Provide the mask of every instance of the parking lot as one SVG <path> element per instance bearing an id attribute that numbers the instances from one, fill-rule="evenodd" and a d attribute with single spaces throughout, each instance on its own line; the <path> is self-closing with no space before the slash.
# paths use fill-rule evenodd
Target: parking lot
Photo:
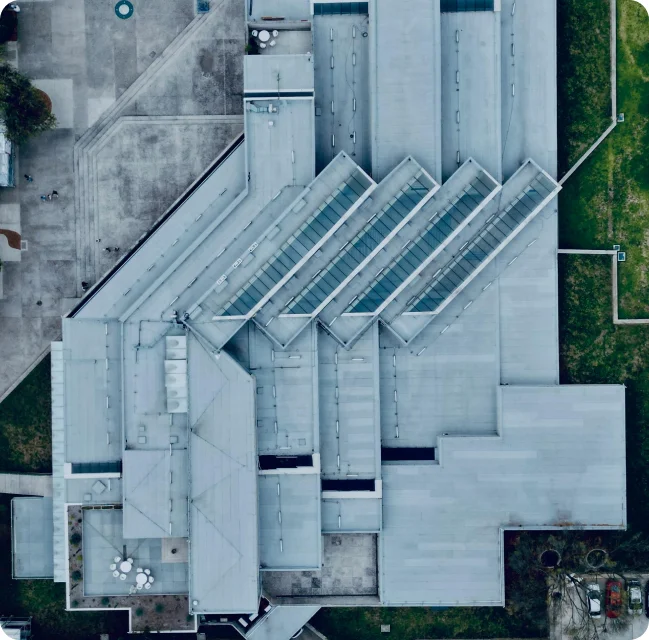
<path id="1" fill-rule="evenodd" d="M 639 638 L 649 630 L 649 619 L 646 614 L 646 589 L 649 574 L 627 574 L 623 576 L 605 573 L 594 575 L 574 575 L 575 581 L 568 581 L 563 589 L 561 598 L 553 597 L 550 606 L 550 640 L 596 640 L 600 638 L 608 640 L 631 640 Z M 618 579 L 622 584 L 622 610 L 619 618 L 615 619 L 608 618 L 606 614 L 606 584 L 608 579 Z M 628 613 L 626 582 L 634 579 L 640 582 L 642 590 L 642 610 L 639 615 L 632 615 Z M 599 617 L 592 617 L 588 611 L 587 585 L 594 583 L 599 586 L 601 595 L 601 613 Z"/>

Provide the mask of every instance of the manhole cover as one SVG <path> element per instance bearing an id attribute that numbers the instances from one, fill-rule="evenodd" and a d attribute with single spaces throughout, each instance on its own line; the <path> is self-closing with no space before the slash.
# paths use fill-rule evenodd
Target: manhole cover
<path id="1" fill-rule="evenodd" d="M 587 564 L 593 569 L 598 569 L 602 567 L 606 561 L 608 555 L 606 551 L 602 549 L 591 549 L 587 554 L 585 559 Z"/>
<path id="2" fill-rule="evenodd" d="M 130 18 L 133 14 L 134 10 L 133 4 L 128 0 L 120 0 L 115 6 L 115 12 L 117 16 L 122 19 L 126 19 Z"/>
<path id="3" fill-rule="evenodd" d="M 556 567 L 560 564 L 561 556 L 556 550 L 552 549 L 548 549 L 543 551 L 540 557 L 541 564 L 545 567 L 550 568 Z"/>

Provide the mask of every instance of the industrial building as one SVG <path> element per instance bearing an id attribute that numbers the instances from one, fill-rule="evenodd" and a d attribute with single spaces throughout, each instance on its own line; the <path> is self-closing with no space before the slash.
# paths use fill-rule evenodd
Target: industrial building
<path id="1" fill-rule="evenodd" d="M 125 258 L 92 289 L 63 321 L 63 340 L 52 344 L 54 579 L 68 584 L 68 607 L 93 608 L 92 597 L 116 598 L 120 608 L 137 607 L 139 597 L 182 593 L 192 615 L 218 614 L 251 638 L 289 638 L 319 605 L 500 606 L 504 604 L 503 532 L 508 529 L 565 528 L 623 529 L 626 525 L 624 388 L 620 386 L 565 386 L 559 384 L 557 250 L 556 0 L 371 0 L 367 2 L 244 0 L 249 46 L 243 61 L 245 130 Z M 71 551 L 71 526 L 80 529 L 83 563 Z M 263 631 L 276 609 L 288 612 L 286 625 Z"/>

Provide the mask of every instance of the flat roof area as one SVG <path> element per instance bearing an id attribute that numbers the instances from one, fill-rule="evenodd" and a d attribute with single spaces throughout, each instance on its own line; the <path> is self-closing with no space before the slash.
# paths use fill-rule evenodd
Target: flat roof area
<path id="1" fill-rule="evenodd" d="M 318 450 L 318 440 L 317 435 L 318 421 L 316 357 L 317 353 L 315 325 L 305 331 L 295 340 L 288 351 L 281 350 L 253 323 L 249 323 L 248 346 L 250 356 L 248 367 L 255 379 L 256 397 L 257 452 L 261 455 L 305 455 L 310 455 Z"/>
<path id="2" fill-rule="evenodd" d="M 379 334 L 377 324 L 362 336 L 351 350 L 342 349 L 336 340 L 320 329 L 318 337 L 319 401 L 320 409 L 320 438 L 322 477 L 331 479 L 362 478 L 380 478 L 380 458 L 379 359 Z"/>
<path id="3" fill-rule="evenodd" d="M 301 570 L 318 570 L 321 565 L 321 520 L 320 497 L 320 476 L 314 472 L 306 474 L 282 474 L 260 475 L 258 479 L 259 495 L 260 565 L 262 569 Z"/>
<path id="4" fill-rule="evenodd" d="M 626 527 L 625 472 L 624 386 L 571 386 L 525 387 L 498 387 L 498 434 L 490 437 L 440 437 L 439 442 L 439 464 L 423 466 L 411 465 L 383 465 L 383 527 L 381 554 L 381 600 L 386 604 L 454 605 L 458 602 L 487 605 L 504 605 L 502 528 L 575 527 L 622 529 Z"/>
<path id="5" fill-rule="evenodd" d="M 406 155 L 411 155 L 440 183 L 442 178 L 441 155 L 442 140 L 441 127 L 441 57 L 439 53 L 440 31 L 439 3 L 423 0 L 403 0 L 397 3 L 390 0 L 373 0 L 370 4 L 370 71 L 370 86 L 372 105 L 372 172 L 379 181 Z"/>
<path id="6" fill-rule="evenodd" d="M 441 68 L 442 122 L 442 177 L 446 181 L 468 157 L 472 157 L 498 180 L 502 182 L 501 87 L 501 67 L 511 60 L 511 48 L 508 57 L 501 60 L 501 12 L 489 11 L 467 11 L 441 14 Z"/>
<path id="7" fill-rule="evenodd" d="M 52 579 L 54 574 L 53 555 L 53 504 L 51 498 L 29 497 L 12 498 L 11 506 L 12 514 L 12 577 L 20 579 L 36 579 L 43 578 Z"/>
<path id="8" fill-rule="evenodd" d="M 313 54 L 306 54 L 268 55 L 249 55 L 244 57 L 244 74 L 245 96 L 266 96 L 277 97 L 286 93 L 296 93 L 313 94 L 314 84 Z"/>
<path id="9" fill-rule="evenodd" d="M 318 62 L 315 67 L 316 109 L 316 167 L 319 172 L 343 149 L 359 166 L 369 173 L 371 169 L 370 111 L 371 107 L 369 87 L 370 58 L 369 17 L 366 13 L 345 15 L 314 15 L 313 20 L 315 58 Z"/>

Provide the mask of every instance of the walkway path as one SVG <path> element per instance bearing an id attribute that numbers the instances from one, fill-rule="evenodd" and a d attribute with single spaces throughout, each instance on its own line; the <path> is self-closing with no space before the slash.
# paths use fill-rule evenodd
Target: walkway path
<path id="1" fill-rule="evenodd" d="M 43 474 L 20 474 L 0 473 L 0 493 L 5 494 L 9 494 L 33 496 L 52 496 L 52 476 Z"/>

